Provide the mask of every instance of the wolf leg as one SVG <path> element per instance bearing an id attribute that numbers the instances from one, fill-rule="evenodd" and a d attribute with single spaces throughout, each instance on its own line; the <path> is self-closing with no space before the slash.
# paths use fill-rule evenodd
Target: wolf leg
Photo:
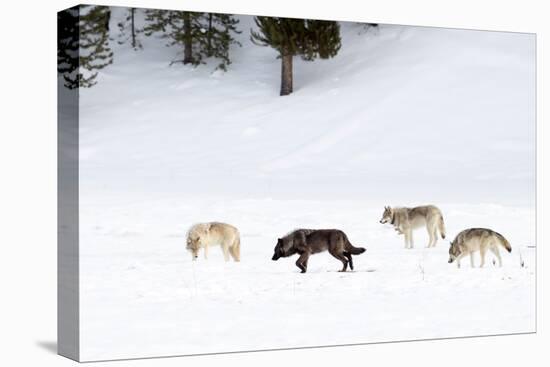
<path id="1" fill-rule="evenodd" d="M 472 252 L 469 254 L 470 258 L 470 263 L 472 268 L 474 268 L 474 256 Z"/>
<path id="2" fill-rule="evenodd" d="M 222 248 L 224 256 L 224 259 L 227 263 L 229 260 L 229 247 L 226 242 L 222 243 Z"/>
<path id="3" fill-rule="evenodd" d="M 429 248 L 432 247 L 432 246 L 434 242 L 434 231 L 433 227 L 427 227 L 427 229 L 429 237 L 429 241 L 427 246 L 425 247 Z"/>
<path id="4" fill-rule="evenodd" d="M 414 248 L 413 232 L 412 229 L 410 229 L 408 230 L 409 236 L 409 247 L 410 249 Z"/>
<path id="5" fill-rule="evenodd" d="M 234 240 L 232 245 L 229 249 L 230 254 L 233 259 L 235 262 L 239 262 L 240 260 L 240 241 L 241 240 L 237 239 L 235 240 Z"/>
<path id="6" fill-rule="evenodd" d="M 435 247 L 438 239 L 437 228 L 437 227 L 434 223 L 434 226 L 432 228 L 432 236 L 433 240 L 431 246 L 431 247 Z"/>
<path id="7" fill-rule="evenodd" d="M 345 272 L 347 271 L 348 261 L 345 256 L 341 255 L 340 254 L 337 258 L 343 263 L 343 268 L 339 271 L 341 272 Z"/>
<path id="8" fill-rule="evenodd" d="M 353 263 L 352 256 L 349 252 L 344 252 L 344 256 L 348 259 L 349 266 L 351 270 L 355 270 L 354 269 Z"/>
<path id="9" fill-rule="evenodd" d="M 209 248 L 207 244 L 205 244 L 203 249 L 204 251 L 204 257 L 206 261 L 208 258 L 208 252 Z"/>
<path id="10" fill-rule="evenodd" d="M 240 260 L 240 258 L 239 249 L 233 246 L 229 250 L 231 256 L 235 262 L 239 262 Z"/>
<path id="11" fill-rule="evenodd" d="M 495 247 L 491 247 L 491 250 L 496 257 L 498 261 L 499 265 L 499 267 L 502 267 L 502 262 L 500 254 L 498 249 L 495 245 Z"/>
<path id="12" fill-rule="evenodd" d="M 457 263 L 457 267 L 459 268 L 461 267 L 460 262 L 460 261 L 465 255 L 466 254 L 461 254 L 457 257 L 456 261 Z M 473 261 L 472 257 L 471 260 L 472 261 Z"/>
<path id="13" fill-rule="evenodd" d="M 486 249 L 482 249 L 484 248 L 480 249 L 480 253 L 481 259 L 480 268 L 483 268 L 485 263 L 485 261 Z"/>
<path id="14" fill-rule="evenodd" d="M 307 269 L 307 264 L 309 256 L 309 253 L 305 252 L 306 253 L 302 253 L 296 262 L 296 266 L 301 269 L 301 273 L 306 273 Z"/>
<path id="15" fill-rule="evenodd" d="M 404 232 L 405 249 L 408 249 L 409 247 L 410 237 L 410 233 L 407 231 Z"/>
<path id="16" fill-rule="evenodd" d="M 348 259 L 341 253 L 337 252 L 337 250 L 333 250 L 329 249 L 329 253 L 333 256 L 339 260 L 343 263 L 343 268 L 339 271 L 341 272 L 345 272 L 347 269 L 348 263 Z"/>

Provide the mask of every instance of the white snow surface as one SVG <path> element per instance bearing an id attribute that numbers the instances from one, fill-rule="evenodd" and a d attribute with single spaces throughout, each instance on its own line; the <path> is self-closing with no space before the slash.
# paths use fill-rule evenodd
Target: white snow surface
<path id="1" fill-rule="evenodd" d="M 231 48 L 232 63 L 226 73 L 215 71 L 215 61 L 195 68 L 168 62 L 179 57 L 175 48 L 164 47 L 164 40 L 146 38 L 142 52 L 112 41 L 116 62 L 100 72 L 96 87 L 80 90 L 80 328 L 82 360 L 130 358 L 529 332 L 535 331 L 535 35 L 385 25 L 366 31 L 356 23 L 342 23 L 342 48 L 334 59 L 307 62 L 294 58 L 295 91 L 291 96 L 279 97 L 280 63 L 274 50 L 255 46 L 248 40 L 253 18 L 241 16 L 241 47 Z M 353 244 L 366 247 L 368 252 L 354 257 L 355 272 L 338 273 L 341 263 L 327 253 L 311 256 L 307 274 L 299 274 L 294 257 L 270 261 L 277 238 L 299 227 L 344 229 Z M 384 205 L 409 206 L 431 203 L 442 208 L 449 237 L 428 250 L 425 229 L 415 231 L 415 249 L 405 250 L 403 239 L 387 225 L 378 224 Z M 467 227 L 489 227 L 503 234 L 512 243 L 513 253 L 502 252 L 503 268 L 494 267 L 491 256 L 485 268 L 471 268 L 466 258 L 461 269 L 447 263 L 448 240 Z M 192 223 L 223 220 L 240 228 L 243 261 L 225 263 L 220 249 L 212 248 L 209 259 L 193 261 L 185 248 L 185 232 Z M 122 15 L 116 10 L 112 22 Z"/>

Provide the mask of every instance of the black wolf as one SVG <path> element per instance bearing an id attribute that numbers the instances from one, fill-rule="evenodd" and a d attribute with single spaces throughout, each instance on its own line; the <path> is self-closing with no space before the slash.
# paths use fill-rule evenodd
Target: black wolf
<path id="1" fill-rule="evenodd" d="M 343 263 L 343 268 L 339 271 L 346 272 L 349 263 L 351 271 L 353 267 L 352 255 L 359 255 L 367 250 L 361 247 L 355 247 L 351 244 L 346 235 L 343 231 L 336 229 L 322 229 L 318 230 L 304 229 L 298 229 L 281 238 L 279 238 L 274 250 L 274 254 L 271 260 L 277 260 L 282 257 L 287 257 L 296 254 L 300 255 L 296 263 L 301 272 L 305 273 L 307 269 L 307 263 L 310 255 L 328 250 L 330 254 L 339 260 Z"/>

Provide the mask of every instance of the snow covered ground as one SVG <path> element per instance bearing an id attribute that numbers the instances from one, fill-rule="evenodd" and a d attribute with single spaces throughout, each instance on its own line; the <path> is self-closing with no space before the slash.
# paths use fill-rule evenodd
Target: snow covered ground
<path id="1" fill-rule="evenodd" d="M 535 214 L 534 35 L 381 25 L 366 32 L 357 23 L 342 24 L 342 49 L 334 59 L 310 63 L 295 60 L 295 93 L 286 97 L 278 97 L 280 64 L 273 50 L 252 45 L 248 39 L 251 17 L 240 18 L 242 48 L 235 49 L 228 73 L 213 72 L 211 64 L 195 68 L 168 64 L 177 54 L 161 42 L 145 38 L 143 51 L 134 52 L 126 45 L 114 45 L 115 63 L 101 72 L 96 87 L 80 91 L 80 252 L 81 358 L 91 360 L 188 354 L 526 332 L 535 331 Z M 489 227 L 509 238 L 514 252 L 503 254 L 504 266 L 470 269 L 467 260 L 461 270 L 447 263 L 448 241 L 439 240 L 437 248 L 426 250 L 427 235 L 423 229 L 415 232 L 416 249 L 405 251 L 402 237 L 378 222 L 384 205 L 414 205 L 433 203 L 443 210 L 450 239 L 467 227 Z M 338 273 L 340 263 L 325 252 L 311 257 L 307 274 L 299 274 L 292 258 L 270 261 L 277 238 L 298 227 L 343 229 L 355 245 L 367 247 L 367 253 L 355 257 L 356 272 Z M 185 232 L 193 222 L 223 220 L 238 227 L 242 236 L 242 262 L 223 263 L 221 250 L 212 249 L 209 260 L 192 261 L 185 249 Z"/>

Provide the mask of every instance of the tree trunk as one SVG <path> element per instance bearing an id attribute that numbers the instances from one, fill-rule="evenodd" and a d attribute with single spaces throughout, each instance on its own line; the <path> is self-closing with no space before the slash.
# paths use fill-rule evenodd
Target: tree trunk
<path id="1" fill-rule="evenodd" d="M 212 56 L 212 42 L 211 44 L 212 38 L 212 24 L 213 14 L 211 13 L 209 13 L 208 24 L 207 43 L 207 52 L 209 57 Z"/>
<path id="2" fill-rule="evenodd" d="M 281 84 L 280 95 L 282 96 L 291 94 L 293 91 L 293 54 L 281 54 L 281 66 L 282 64 L 281 73 Z"/>
<path id="3" fill-rule="evenodd" d="M 131 8 L 131 26 L 132 42 L 132 46 L 135 50 L 136 46 L 136 42 L 135 27 L 135 8 Z"/>
<path id="4" fill-rule="evenodd" d="M 110 30 L 110 28 L 109 30 L 110 24 L 111 13 L 110 9 L 107 9 L 105 16 L 105 28 L 107 31 L 108 34 Z"/>
<path id="5" fill-rule="evenodd" d="M 183 15 L 184 19 L 184 53 L 183 64 L 188 64 L 193 62 L 192 55 L 192 39 L 191 20 L 190 13 L 185 11 Z"/>

